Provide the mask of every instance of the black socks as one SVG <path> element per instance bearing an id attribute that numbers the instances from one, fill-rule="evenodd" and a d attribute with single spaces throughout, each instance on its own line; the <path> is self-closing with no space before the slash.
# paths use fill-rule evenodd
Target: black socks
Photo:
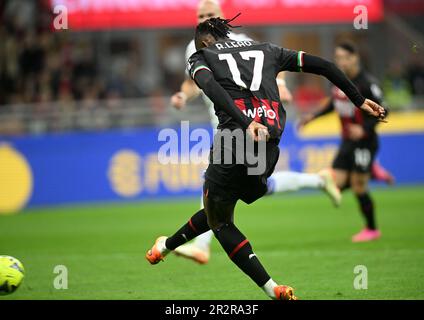
<path id="1" fill-rule="evenodd" d="M 365 194 L 357 195 L 357 198 L 359 202 L 361 211 L 366 221 L 367 227 L 369 229 L 375 230 L 376 226 L 374 214 L 374 206 L 373 201 L 369 194 L 367 193 L 363 193 Z"/>
<path id="2" fill-rule="evenodd" d="M 266 282 L 270 279 L 270 277 L 252 250 L 252 248 L 249 242 L 233 223 L 223 225 L 221 228 L 214 230 L 214 234 L 232 261 L 246 274 L 260 287 L 264 286 Z"/>
<path id="3" fill-rule="evenodd" d="M 233 223 L 223 225 L 221 228 L 214 230 L 214 234 L 232 261 L 246 274 L 260 287 L 263 287 L 270 277 L 254 253 L 250 244 L 246 238 L 237 228 Z M 167 239 L 165 243 L 166 248 L 170 250 L 174 250 L 179 246 L 194 238 L 210 229 L 207 222 L 207 217 L 203 209 L 192 216 L 192 218 L 172 236 Z"/>
<path id="4" fill-rule="evenodd" d="M 191 240 L 201 234 L 209 230 L 210 230 L 207 221 L 207 217 L 203 208 L 191 217 L 188 223 L 187 223 L 182 227 L 172 236 L 167 239 L 165 243 L 166 248 L 170 250 L 174 250 L 179 246 Z"/>

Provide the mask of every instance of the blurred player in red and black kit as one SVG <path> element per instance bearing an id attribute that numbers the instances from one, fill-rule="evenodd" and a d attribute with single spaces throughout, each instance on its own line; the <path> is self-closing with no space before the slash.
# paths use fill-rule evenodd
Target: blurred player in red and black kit
<path id="1" fill-rule="evenodd" d="M 265 195 L 268 189 L 267 180 L 273 172 L 280 153 L 278 145 L 285 126 L 286 114 L 280 100 L 276 79 L 277 74 L 282 71 L 305 72 L 322 75 L 341 88 L 358 109 L 377 118 L 384 118 L 385 109 L 372 101 L 363 97 L 350 80 L 334 64 L 315 56 L 287 49 L 268 43 L 259 43 L 251 40 L 239 41 L 232 40 L 228 37 L 230 29 L 229 20 L 211 18 L 197 26 L 195 39 L 197 52 L 192 55 L 189 60 L 190 76 L 212 101 L 219 121 L 218 129 L 229 132 L 248 132 L 255 141 L 262 141 L 266 148 L 261 156 L 265 155 L 264 170 L 253 174 L 249 173 L 249 162 L 237 162 L 240 149 L 234 148 L 233 143 L 239 144 L 232 139 L 224 143 L 215 140 L 210 155 L 210 162 L 205 174 L 204 191 L 204 208 L 195 213 L 185 224 L 170 237 L 160 236 L 146 255 L 146 259 L 152 264 L 158 264 L 171 251 L 201 234 L 211 230 L 231 260 L 235 264 L 248 276 L 272 299 L 290 300 L 296 299 L 292 287 L 276 284 L 264 268 L 246 237 L 234 224 L 234 210 L 238 200 L 250 204 Z M 227 150 L 232 155 L 230 163 L 225 162 Z M 244 158 L 248 157 L 248 151 L 242 147 Z M 221 163 L 222 157 L 214 158 L 218 155 L 224 154 L 224 163 Z"/>
<path id="2" fill-rule="evenodd" d="M 357 197 L 361 210 L 366 222 L 366 227 L 357 234 L 352 237 L 352 241 L 357 242 L 376 240 L 382 235 L 376 226 L 374 203 L 369 193 L 368 185 L 372 172 L 379 178 L 388 182 L 393 182 L 393 177 L 378 164 L 375 159 L 379 146 L 378 137 L 376 131 L 376 126 L 379 120 L 374 117 L 368 115 L 354 106 L 340 89 L 334 86 L 332 90 L 332 96 L 328 104 L 321 110 L 315 114 L 306 116 L 301 121 L 302 126 L 315 119 L 335 110 L 339 115 L 342 127 L 342 141 L 337 155 L 333 162 L 332 169 L 336 183 L 342 191 L 350 187 Z M 371 76 L 361 67 L 358 51 L 355 45 L 349 42 L 344 42 L 336 46 L 334 55 L 336 64 L 356 86 L 363 96 L 380 104 L 382 103 L 382 93 L 375 79 Z"/>

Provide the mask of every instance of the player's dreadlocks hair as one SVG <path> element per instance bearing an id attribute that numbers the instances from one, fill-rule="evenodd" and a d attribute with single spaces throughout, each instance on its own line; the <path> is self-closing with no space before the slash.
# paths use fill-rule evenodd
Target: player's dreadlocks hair
<path id="1" fill-rule="evenodd" d="M 201 23 L 196 27 L 195 38 L 196 49 L 200 49 L 202 45 L 202 37 L 206 35 L 212 35 L 216 40 L 220 39 L 224 39 L 228 38 L 228 35 L 232 28 L 237 28 L 241 26 L 234 26 L 229 23 L 235 19 L 242 13 L 238 13 L 237 15 L 230 19 L 215 18 L 211 18 Z"/>

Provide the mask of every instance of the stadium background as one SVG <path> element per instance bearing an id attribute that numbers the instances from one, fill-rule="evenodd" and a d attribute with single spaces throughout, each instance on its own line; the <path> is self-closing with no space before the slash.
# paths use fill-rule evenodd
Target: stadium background
<path id="1" fill-rule="evenodd" d="M 0 242 L 1 253 L 13 255 L 13 240 L 6 241 L 6 229 L 14 239 L 25 233 L 25 228 L 1 216 L 41 212 L 53 217 L 55 212 L 91 212 L 110 202 L 122 204 L 122 210 L 134 205 L 142 224 L 152 217 L 145 211 L 152 211 L 157 201 L 163 201 L 173 207 L 190 207 L 189 212 L 181 212 L 187 216 L 197 208 L 204 165 L 163 165 L 157 161 L 157 152 L 161 145 L 157 138 L 160 129 L 170 127 L 180 130 L 180 120 L 189 120 L 191 129 L 204 128 L 212 132 L 207 113 L 200 98 L 179 112 L 170 107 L 169 96 L 177 91 L 184 77 L 184 50 L 194 33 L 196 1 L 105 1 L 15 0 L 1 2 L 0 7 L 0 166 L 0 224 L 4 236 Z M 365 68 L 378 77 L 391 110 L 388 124 L 380 124 L 381 146 L 378 160 L 396 176 L 397 186 L 393 189 L 407 197 L 411 194 L 417 196 L 405 208 L 417 213 L 424 202 L 419 197 L 424 181 L 424 65 L 424 2 L 416 0 L 398 1 L 394 0 L 306 1 L 226 1 L 222 5 L 227 18 L 242 11 L 238 23 L 244 27 L 236 31 L 246 33 L 252 38 L 319 55 L 331 59 L 334 46 L 340 39 L 350 39 L 358 43 Z M 338 121 L 335 115 L 326 116 L 299 133 L 295 127 L 296 115 L 315 109 L 329 93 L 329 83 L 315 76 L 288 74 L 285 79 L 294 96 L 293 102 L 287 106 L 289 121 L 281 143 L 281 155 L 278 168 L 313 172 L 330 165 L 339 140 Z M 51 25 L 55 17 L 53 7 L 64 4 L 68 11 L 68 30 L 54 30 Z M 363 3 L 368 9 L 368 29 L 356 30 L 353 26 L 355 15 L 352 7 Z M 416 265 L 423 266 L 422 240 L 417 244 Z M 159 215 L 159 221 L 168 227 L 169 215 Z M 420 233 L 423 229 L 423 220 L 417 218 L 415 225 Z M 314 194 L 303 195 L 307 201 L 317 201 Z"/>
<path id="2" fill-rule="evenodd" d="M 178 121 L 183 119 L 210 129 L 207 120 L 208 113 L 203 111 L 199 100 L 180 113 L 169 107 L 169 95 L 176 91 L 184 76 L 184 51 L 194 32 L 196 1 L 175 1 L 169 11 L 170 1 L 149 2 L 145 1 L 126 2 L 38 1 L 6 1 L 2 8 L 2 33 L 5 45 L 2 56 L 2 85 L 0 123 L 2 161 L 16 167 L 9 170 L 15 187 L 2 183 L 4 191 L 22 196 L 2 195 L 0 206 L 11 211 L 28 206 L 79 202 L 154 198 L 172 196 L 194 195 L 200 190 L 202 169 L 197 164 L 175 169 L 157 162 L 154 156 L 161 144 L 155 137 L 159 126 L 178 126 Z M 413 148 L 423 143 L 424 115 L 419 111 L 424 90 L 424 69 L 420 43 L 423 27 L 419 13 L 423 6 L 420 1 L 331 1 L 325 6 L 316 1 L 302 2 L 288 1 L 279 6 L 272 1 L 243 1 L 236 7 L 232 1 L 226 1 L 223 8 L 228 17 L 241 10 L 240 24 L 247 27 L 240 30 L 259 40 L 268 40 L 283 46 L 331 58 L 333 45 L 341 38 L 354 39 L 360 46 L 366 68 L 380 79 L 386 94 L 386 101 L 393 111 L 389 124 L 380 127 L 383 134 L 380 161 L 395 174 L 399 183 L 424 183 L 424 171 L 417 170 L 424 159 L 421 148 Z M 323 119 L 300 137 L 289 124 L 281 146 L 283 154 L 280 168 L 314 172 L 329 164 L 336 148 L 338 132 L 334 119 Z M 296 113 L 313 110 L 328 92 L 328 83 L 318 77 L 292 74 L 286 77 L 294 96 L 294 104 L 287 107 L 293 120 Z M 53 7 L 64 4 L 68 9 L 68 30 L 52 31 Z M 368 30 L 353 29 L 354 4 L 367 4 L 369 23 Z M 396 154 L 404 154 L 414 149 L 414 157 L 392 157 Z M 16 179 L 13 169 L 21 173 L 22 179 Z"/>

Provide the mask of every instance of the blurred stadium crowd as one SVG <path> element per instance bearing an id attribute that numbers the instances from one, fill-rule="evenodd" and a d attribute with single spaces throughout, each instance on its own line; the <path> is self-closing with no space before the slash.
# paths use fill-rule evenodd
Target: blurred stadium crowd
<path id="1" fill-rule="evenodd" d="M 0 111 L 3 115 L 18 114 L 23 116 L 14 117 L 3 123 L 1 132 L 10 133 L 18 133 L 26 130 L 26 122 L 31 122 L 33 132 L 72 127 L 84 127 L 84 121 L 91 127 L 92 120 L 102 121 L 101 112 L 96 111 L 96 115 L 91 117 L 87 114 L 99 109 L 112 110 L 119 107 L 122 98 L 139 98 L 149 96 L 153 99 L 149 105 L 165 104 L 157 99 L 163 95 L 154 90 L 145 89 L 149 87 L 136 79 L 142 71 L 139 66 L 140 54 L 137 48 L 137 42 L 126 43 L 127 54 L 125 58 L 126 66 L 118 61 L 114 61 L 115 65 L 120 65 L 121 70 L 115 73 L 112 67 L 100 74 L 97 55 L 101 54 L 98 47 L 84 37 L 70 37 L 68 32 L 53 32 L 51 26 L 53 15 L 49 1 L 18 0 L 18 1 L 3 1 L 0 5 L 0 36 L 3 44 L 0 50 Z M 78 111 L 76 123 L 62 123 L 67 121 L 66 113 L 74 113 Z M 37 116 L 42 117 L 47 114 L 51 116 L 48 129 L 45 121 L 36 123 Z M 100 123 L 99 126 L 108 127 L 110 123 Z M 56 113 L 61 121 L 54 116 Z"/>
<path id="2" fill-rule="evenodd" d="M 184 48 L 192 36 L 193 30 L 178 31 L 175 37 L 162 35 L 154 49 L 160 52 L 151 51 L 150 58 L 144 55 L 143 46 L 150 45 L 145 43 L 148 38 L 139 36 L 145 31 L 128 31 L 124 37 L 120 34 L 113 36 L 113 32 L 75 33 L 68 31 L 53 32 L 51 26 L 53 15 L 49 0 L 7 0 L 0 3 L 0 108 L 0 134 L 18 134 L 28 132 L 62 131 L 71 129 L 98 128 L 138 125 L 160 122 L 164 114 L 169 113 L 169 96 L 178 89 L 184 77 Z M 392 109 L 403 109 L 424 107 L 424 61 L 421 54 L 413 54 L 415 50 L 424 50 L 419 47 L 412 47 L 407 57 L 400 56 L 395 52 L 389 57 L 384 73 L 378 75 L 388 103 Z M 315 107 L 326 95 L 327 86 L 320 81 L 308 77 L 294 81 L 289 75 L 288 82 L 294 97 L 293 105 L 303 112 Z M 256 39 L 267 40 L 267 32 L 258 32 Z M 388 27 L 383 37 L 394 36 Z M 98 42 L 92 39 L 103 38 Z M 364 62 L 371 61 L 365 57 Z M 122 113 L 123 108 L 128 112 Z"/>

